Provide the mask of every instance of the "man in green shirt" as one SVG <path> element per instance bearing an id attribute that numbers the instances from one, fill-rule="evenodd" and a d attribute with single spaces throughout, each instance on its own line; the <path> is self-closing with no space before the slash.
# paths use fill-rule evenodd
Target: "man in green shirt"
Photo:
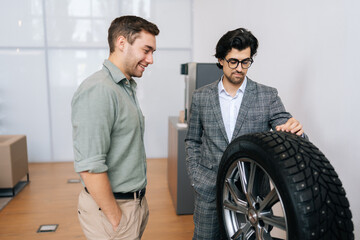
<path id="1" fill-rule="evenodd" d="M 147 66 L 153 63 L 153 53 L 156 49 L 156 36 L 160 33 L 156 25 L 142 18 L 134 16 L 123 16 L 113 20 L 108 31 L 108 39 L 110 50 L 110 57 L 104 61 L 103 68 L 89 77 L 83 82 L 75 93 L 72 102 L 73 141 L 75 160 L 74 165 L 75 171 L 79 173 L 85 188 L 79 195 L 78 214 L 80 222 L 87 239 L 140 239 L 147 223 L 149 211 L 145 196 L 146 178 L 146 159 L 143 139 L 144 133 L 144 119 L 136 95 L 136 83 L 132 77 L 141 77 Z"/>

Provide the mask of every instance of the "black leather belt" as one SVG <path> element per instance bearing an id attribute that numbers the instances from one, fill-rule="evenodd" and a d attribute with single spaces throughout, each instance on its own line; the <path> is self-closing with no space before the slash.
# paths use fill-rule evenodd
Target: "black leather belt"
<path id="1" fill-rule="evenodd" d="M 131 192 L 125 193 L 117 192 L 113 193 L 115 199 L 132 199 L 136 198 L 141 200 L 145 195 L 146 191 L 146 188 L 143 189 L 135 192 Z M 86 187 L 85 186 L 85 191 L 89 194 L 90 194 Z"/>

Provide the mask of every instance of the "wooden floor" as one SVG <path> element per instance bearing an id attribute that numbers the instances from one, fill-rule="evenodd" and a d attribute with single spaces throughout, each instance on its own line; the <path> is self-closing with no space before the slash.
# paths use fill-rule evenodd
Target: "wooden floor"
<path id="1" fill-rule="evenodd" d="M 66 180 L 79 177 L 73 170 L 73 163 L 69 162 L 64 163 L 30 163 L 29 167 L 30 177 L 30 182 L 5 208 L 0 211 L 0 240 L 18 240 L 23 239 L 30 240 L 35 239 L 58 240 L 85 239 L 79 224 L 77 217 L 77 203 L 78 195 L 83 186 L 79 183 L 68 184 Z M 192 215 L 187 215 L 177 216 L 174 209 L 167 185 L 166 159 L 148 159 L 148 175 L 147 198 L 150 210 L 150 216 L 149 221 L 142 239 L 145 240 L 158 240 L 167 239 L 178 240 L 182 239 L 186 240 L 191 239 L 192 235 L 193 227 Z M 60 224 L 56 232 L 48 233 L 37 233 L 38 227 L 43 224 Z"/>

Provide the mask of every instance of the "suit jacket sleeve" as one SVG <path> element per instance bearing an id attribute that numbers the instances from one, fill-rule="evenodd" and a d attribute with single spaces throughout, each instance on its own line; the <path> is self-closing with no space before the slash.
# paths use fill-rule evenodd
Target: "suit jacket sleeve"
<path id="1" fill-rule="evenodd" d="M 270 106 L 270 116 L 269 123 L 272 129 L 275 130 L 275 127 L 282 124 L 286 123 L 288 119 L 292 117 L 292 115 L 288 112 L 286 111 L 284 106 L 279 96 L 278 97 L 278 92 L 275 88 L 271 88 L 272 92 Z"/>
<path id="2" fill-rule="evenodd" d="M 288 112 L 286 112 L 285 108 L 280 98 L 276 89 L 273 89 L 273 99 L 270 106 L 270 111 L 271 115 L 269 122 L 271 126 L 272 129 L 275 130 L 275 128 L 278 124 L 279 125 L 286 123 L 288 119 L 292 117 L 292 115 Z M 302 135 L 303 138 L 309 140 L 309 138 L 304 132 Z"/>
<path id="3" fill-rule="evenodd" d="M 190 117 L 188 125 L 188 129 L 187 134 L 185 139 L 186 157 L 186 162 L 187 170 L 192 186 L 194 181 L 195 170 L 201 156 L 201 152 L 202 138 L 203 130 L 200 115 L 199 100 L 198 96 L 195 91 L 192 98 L 192 102 L 190 110 Z"/>

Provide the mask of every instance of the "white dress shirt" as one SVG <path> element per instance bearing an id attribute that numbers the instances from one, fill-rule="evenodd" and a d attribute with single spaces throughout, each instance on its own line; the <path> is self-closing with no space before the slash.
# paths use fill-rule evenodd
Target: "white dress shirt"
<path id="1" fill-rule="evenodd" d="M 223 76 L 220 82 L 219 80 L 218 88 L 219 94 L 219 99 L 221 110 L 223 120 L 225 128 L 229 142 L 231 142 L 232 137 L 235 127 L 239 111 L 242 101 L 247 82 L 247 77 L 245 77 L 244 81 L 240 87 L 237 91 L 235 96 L 233 97 L 226 91 L 223 85 Z"/>

